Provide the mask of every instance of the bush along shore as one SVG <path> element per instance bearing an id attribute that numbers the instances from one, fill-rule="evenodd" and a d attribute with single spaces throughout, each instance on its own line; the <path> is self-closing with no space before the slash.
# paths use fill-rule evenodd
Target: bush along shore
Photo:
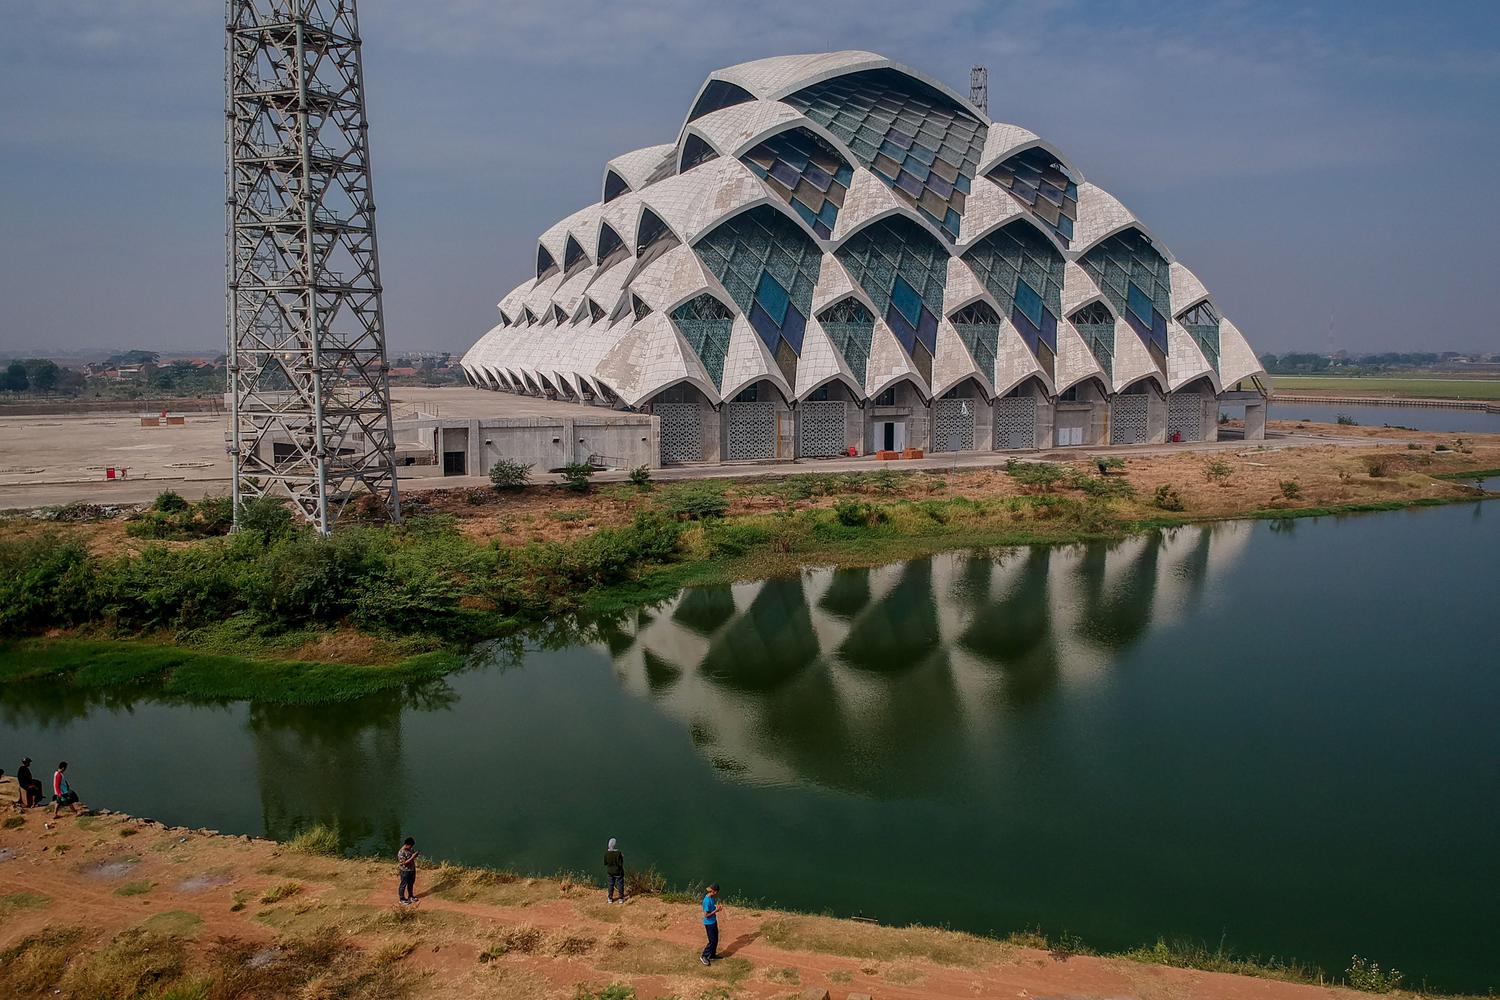
<path id="1" fill-rule="evenodd" d="M 55 521 L 10 517 L 0 528 L 0 682 L 50 677 L 87 687 L 158 683 L 171 695 L 304 703 L 335 701 L 442 674 L 461 665 L 467 647 L 576 611 L 603 613 L 665 597 L 681 586 L 778 575 L 809 565 L 874 565 L 950 549 L 1119 538 L 1131 533 L 1226 517 L 1294 517 L 1453 502 L 1487 495 L 1462 481 L 1477 473 L 1434 467 L 1427 453 L 1339 454 L 1323 448 L 1299 457 L 1291 448 L 1251 462 L 1227 454 L 1073 464 L 1011 463 L 1004 468 L 937 474 L 894 471 L 654 484 L 645 469 L 608 487 L 527 485 L 524 466 L 496 479 L 495 489 L 435 492 L 416 497 L 402 525 L 360 523 L 357 510 L 326 540 L 294 522 L 287 508 L 267 498 L 247 505 L 240 529 L 230 535 L 228 501 L 212 497 L 191 505 L 170 492 L 121 523 L 70 523 L 68 511 L 54 512 Z M 1500 444 L 1462 456 L 1480 470 L 1500 464 Z"/>
<path id="2" fill-rule="evenodd" d="M 870 995 L 914 998 L 1092 995 L 1140 996 L 1142 964 L 1152 966 L 1147 992 L 1193 1000 L 1231 996 L 1291 1000 L 1382 994 L 1431 997 L 1414 976 L 1357 955 L 1332 972 L 1301 962 L 1238 955 L 1227 945 L 1157 939 L 1123 952 L 1101 955 L 1072 933 L 1034 930 L 986 936 L 923 926 L 891 926 L 783 911 L 729 894 L 722 959 L 710 968 L 700 967 L 701 917 L 696 894 L 672 890 L 651 865 L 629 867 L 628 905 L 608 906 L 600 879 L 576 873 L 539 877 L 420 859 L 416 886 L 419 906 L 395 906 L 395 868 L 388 858 L 343 857 L 338 831 L 318 825 L 281 844 L 107 813 L 53 819 L 35 809 L 0 823 L 0 848 L 9 860 L 0 894 L 0 996 L 21 998 L 54 996 L 155 998 L 360 997 L 369 1000 L 502 996 L 512 1000 L 772 997 Z"/>

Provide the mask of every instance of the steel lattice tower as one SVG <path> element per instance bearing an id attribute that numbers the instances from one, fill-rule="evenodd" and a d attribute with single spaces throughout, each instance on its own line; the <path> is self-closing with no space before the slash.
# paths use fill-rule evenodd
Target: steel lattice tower
<path id="1" fill-rule="evenodd" d="M 326 535 L 349 499 L 363 488 L 378 497 L 392 519 L 399 519 L 399 506 L 359 39 L 355 0 L 226 0 L 227 287 L 228 365 L 232 431 L 231 451 L 236 521 L 244 500 L 271 493 L 290 495 L 298 511 Z"/>
<path id="2" fill-rule="evenodd" d="M 986 67 L 977 65 L 971 68 L 970 81 L 970 102 L 983 114 L 988 116 L 988 72 Z"/>

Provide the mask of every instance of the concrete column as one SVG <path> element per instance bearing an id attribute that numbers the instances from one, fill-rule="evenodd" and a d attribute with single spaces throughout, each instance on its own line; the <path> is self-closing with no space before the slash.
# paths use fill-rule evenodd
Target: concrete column
<path id="1" fill-rule="evenodd" d="M 483 434 L 479 419 L 471 419 L 468 424 L 466 466 L 469 475 L 488 475 L 488 469 L 484 467 Z"/>
<path id="2" fill-rule="evenodd" d="M 571 418 L 564 418 L 562 421 L 561 434 L 564 445 L 563 454 L 565 464 L 583 463 L 588 457 L 586 453 L 582 453 L 576 430 L 575 421 Z"/>
<path id="3" fill-rule="evenodd" d="M 1036 448 L 1041 449 L 1050 449 L 1055 447 L 1055 403 L 1042 393 L 1034 396 L 1036 408 Z"/>
<path id="4" fill-rule="evenodd" d="M 1147 442 L 1156 444 L 1165 443 L 1167 435 L 1167 399 L 1152 383 L 1147 382 Z"/>
<path id="5" fill-rule="evenodd" d="M 974 410 L 975 427 L 974 436 L 974 450 L 985 451 L 994 450 L 994 406 L 992 402 L 979 395 L 971 400 Z"/>
<path id="6" fill-rule="evenodd" d="M 701 406 L 701 425 L 703 445 L 703 461 L 711 463 L 719 463 L 723 461 L 724 448 L 721 433 L 723 422 L 722 407 L 716 409 L 705 401 Z"/>
<path id="7" fill-rule="evenodd" d="M 1204 441 L 1217 441 L 1219 437 L 1219 405 L 1217 397 L 1213 395 L 1204 395 L 1202 404 L 1204 425 L 1205 429 L 1204 436 Z"/>
<path id="8" fill-rule="evenodd" d="M 1245 407 L 1244 430 L 1244 440 L 1264 440 L 1266 431 L 1267 407 L 1264 402 L 1254 403 L 1247 402 Z"/>

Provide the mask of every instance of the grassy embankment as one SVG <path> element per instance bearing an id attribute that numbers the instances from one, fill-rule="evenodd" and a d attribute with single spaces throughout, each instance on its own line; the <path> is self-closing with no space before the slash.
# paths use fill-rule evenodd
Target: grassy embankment
<path id="1" fill-rule="evenodd" d="M 1230 995 L 1282 1000 L 1357 996 L 1354 990 L 1416 997 L 1401 988 L 1413 978 L 1355 957 L 1342 972 L 1329 973 L 1302 962 L 1241 956 L 1226 946 L 1160 941 L 1100 956 L 1073 935 L 1045 936 L 1036 930 L 995 937 L 920 926 L 884 926 L 778 910 L 729 898 L 724 961 L 703 969 L 694 958 L 701 943 L 695 896 L 668 890 L 648 877 L 632 878 L 630 906 L 607 907 L 591 878 L 575 875 L 538 878 L 424 860 L 418 880 L 419 909 L 392 908 L 389 860 L 340 857 L 337 834 L 317 827 L 284 844 L 215 836 L 116 815 L 65 819 L 48 827 L 37 812 L 3 824 L 0 846 L 14 853 L 0 897 L 0 995 L 22 998 L 68 995 L 169 1000 L 299 996 L 400 1000 L 407 997 L 613 1000 L 653 997 L 770 999 L 809 987 L 907 997 L 1138 994 L 1140 965 L 1152 965 L 1152 991 L 1189 1000 Z M 1273 980 L 1251 986 L 1203 972 Z"/>
<path id="2" fill-rule="evenodd" d="M 493 491 L 434 494 L 399 528 L 351 523 L 325 541 L 293 526 L 283 508 L 262 506 L 248 516 L 245 530 L 226 538 L 220 500 L 190 506 L 169 498 L 122 526 L 105 547 L 93 526 L 12 521 L 0 526 L 0 682 L 59 677 L 78 688 L 155 685 L 167 695 L 307 704 L 346 699 L 442 674 L 459 666 L 467 645 L 569 612 L 608 613 L 670 595 L 679 587 L 785 574 L 807 565 L 870 566 L 951 549 L 1115 539 L 1143 531 L 1229 517 L 1294 517 L 1388 509 L 1474 498 L 1474 489 L 1436 477 L 1474 478 L 1454 465 L 1494 466 L 1500 447 L 1481 446 L 1466 453 L 1256 453 L 1260 460 L 1194 455 L 1136 459 L 1101 476 L 1092 467 L 1034 463 L 945 475 L 883 471 L 845 475 L 796 475 L 777 480 L 619 484 L 583 497 L 538 487 L 502 499 Z"/>
<path id="3" fill-rule="evenodd" d="M 1471 378 L 1370 377 L 1305 376 L 1280 375 L 1271 377 L 1277 391 L 1379 396 L 1388 398 L 1451 399 L 1500 401 L 1500 380 Z"/>

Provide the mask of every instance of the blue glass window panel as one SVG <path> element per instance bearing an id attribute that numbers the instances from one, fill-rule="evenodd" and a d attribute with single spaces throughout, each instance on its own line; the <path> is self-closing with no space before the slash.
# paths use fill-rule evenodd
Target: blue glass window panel
<path id="1" fill-rule="evenodd" d="M 1026 315 L 1034 328 L 1040 328 L 1042 324 L 1044 311 L 1042 297 L 1025 280 L 1017 280 L 1015 299 L 1015 307 Z"/>
<path id="2" fill-rule="evenodd" d="M 915 349 L 917 332 L 915 326 L 909 323 L 893 302 L 887 311 L 886 320 L 893 334 L 909 355 L 913 353 Z"/>
<path id="3" fill-rule="evenodd" d="M 1132 281 L 1128 286 L 1127 307 L 1148 329 L 1152 321 L 1153 308 L 1150 296 Z"/>
<path id="4" fill-rule="evenodd" d="M 957 212 L 950 208 L 947 212 L 943 224 L 944 228 L 955 234 L 958 232 L 961 224 L 961 219 Z"/>
<path id="5" fill-rule="evenodd" d="M 814 164 L 807 164 L 803 175 L 805 179 L 820 191 L 826 192 L 833 179 L 828 173 Z"/>
<path id="6" fill-rule="evenodd" d="M 783 160 L 778 160 L 770 169 L 769 174 L 789 188 L 795 188 L 800 178 L 798 171 L 790 164 Z"/>
<path id="7" fill-rule="evenodd" d="M 1058 230 L 1065 239 L 1069 241 L 1073 238 L 1074 232 L 1074 220 L 1066 215 L 1060 215 L 1058 223 Z"/>
<path id="8" fill-rule="evenodd" d="M 903 169 L 895 180 L 895 186 L 915 199 L 920 197 L 922 193 L 922 182 L 915 175 Z"/>
<path id="9" fill-rule="evenodd" d="M 810 208 L 798 201 L 794 200 L 791 203 L 792 208 L 807 222 L 809 226 L 815 226 L 818 221 L 818 217 Z"/>
<path id="10" fill-rule="evenodd" d="M 905 279 L 898 275 L 894 281 L 891 296 L 892 305 L 896 307 L 906 319 L 909 325 L 915 329 L 919 321 L 923 305 L 920 295 Z"/>
<path id="11" fill-rule="evenodd" d="M 1040 331 L 1020 309 L 1013 307 L 1011 318 L 1013 324 L 1024 341 L 1035 355 L 1037 349 L 1037 345 L 1040 338 Z"/>
<path id="12" fill-rule="evenodd" d="M 836 222 L 838 210 L 838 206 L 832 201 L 826 201 L 818 214 L 818 218 L 830 229 Z"/>
<path id="13" fill-rule="evenodd" d="M 930 353 L 935 354 L 937 334 L 937 318 L 929 311 L 923 308 L 916 331 L 917 339 L 925 345 Z"/>
<path id="14" fill-rule="evenodd" d="M 1057 320 L 1050 312 L 1044 311 L 1042 315 L 1042 320 L 1039 331 L 1041 339 L 1046 343 L 1055 355 L 1057 351 Z"/>
<path id="15" fill-rule="evenodd" d="M 836 181 L 847 188 L 852 182 L 852 168 L 846 167 L 841 167 L 835 177 Z"/>
<path id="16" fill-rule="evenodd" d="M 788 292 L 767 272 L 762 272 L 755 294 L 755 301 L 764 308 L 778 328 L 784 323 L 786 313 L 790 303 Z"/>
<path id="17" fill-rule="evenodd" d="M 928 178 L 927 185 L 931 190 L 945 200 L 949 198 L 952 194 L 954 189 L 952 185 L 937 174 L 933 174 Z"/>
<path id="18" fill-rule="evenodd" d="M 748 318 L 752 327 L 770 350 L 774 352 L 777 348 L 781 333 L 779 325 L 766 312 L 758 302 L 753 306 Z"/>
<path id="19" fill-rule="evenodd" d="M 966 195 L 971 192 L 971 183 L 969 177 L 961 174 L 955 179 L 954 186 Z"/>
<path id="20" fill-rule="evenodd" d="M 914 144 L 907 153 L 911 159 L 930 167 L 937 158 L 936 152 L 919 144 Z"/>
<path id="21" fill-rule="evenodd" d="M 1158 313 L 1153 313 L 1153 320 L 1151 330 L 1151 339 L 1160 349 L 1165 356 L 1168 352 L 1167 327 L 1165 318 Z"/>
<path id="22" fill-rule="evenodd" d="M 786 341 L 799 356 L 804 338 L 806 323 L 805 317 L 794 306 L 789 306 L 781 329 L 782 336 Z"/>

